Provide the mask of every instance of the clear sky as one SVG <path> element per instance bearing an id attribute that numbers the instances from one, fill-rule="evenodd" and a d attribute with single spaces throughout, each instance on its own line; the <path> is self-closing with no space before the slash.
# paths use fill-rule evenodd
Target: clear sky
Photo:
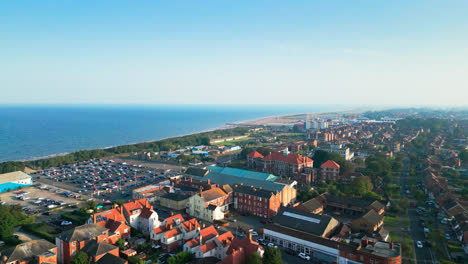
<path id="1" fill-rule="evenodd" d="M 377 105 L 386 104 L 409 105 L 468 105 L 468 1 L 395 0 L 387 1 L 326 0 L 286 1 L 195 1 L 122 1 L 86 0 L 41 1 L 0 0 L 0 103 L 71 103 L 220 104 L 356 104 Z"/>

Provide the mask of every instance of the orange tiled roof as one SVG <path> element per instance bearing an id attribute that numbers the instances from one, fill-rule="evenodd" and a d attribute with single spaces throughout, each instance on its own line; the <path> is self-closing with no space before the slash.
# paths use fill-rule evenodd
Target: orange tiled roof
<path id="1" fill-rule="evenodd" d="M 177 219 L 179 219 L 180 222 L 183 222 L 184 220 L 184 219 L 181 214 L 177 214 L 177 215 L 172 216 L 165 219 L 166 224 L 174 224 L 174 220 Z"/>
<path id="2" fill-rule="evenodd" d="M 98 223 L 103 222 L 110 220 L 112 220 L 120 222 L 125 222 L 125 218 L 124 217 L 121 213 L 121 209 L 119 208 L 115 208 L 108 210 L 98 213 L 91 215 L 92 220 L 96 219 L 96 224 L 100 224 Z M 100 219 L 102 219 L 102 221 L 97 221 Z"/>
<path id="3" fill-rule="evenodd" d="M 201 230 L 200 229 L 200 234 L 202 237 L 202 242 L 204 243 L 208 240 L 219 235 L 219 234 L 213 225 L 211 225 L 207 227 Z"/>
<path id="4" fill-rule="evenodd" d="M 227 232 L 222 234 L 217 237 L 218 241 L 224 246 L 231 244 L 231 243 L 234 238 L 233 234 L 229 231 Z"/>
<path id="5" fill-rule="evenodd" d="M 200 245 L 200 250 L 205 253 L 210 251 L 217 247 L 217 245 L 214 241 L 210 241 L 210 242 L 201 246 Z"/>
<path id="6" fill-rule="evenodd" d="M 184 230 L 188 232 L 196 229 L 200 226 L 198 222 L 195 218 L 188 220 L 182 223 L 181 225 Z"/>
<path id="7" fill-rule="evenodd" d="M 329 160 L 327 161 L 321 165 L 321 168 L 334 168 L 339 169 L 340 167 L 341 166 L 337 163 L 331 160 Z"/>
<path id="8" fill-rule="evenodd" d="M 132 211 L 136 209 L 151 208 L 151 206 L 145 197 L 142 199 L 136 200 L 123 204 L 123 206 L 129 215 L 131 215 L 131 211 Z"/>
<path id="9" fill-rule="evenodd" d="M 250 153 L 247 155 L 254 158 L 263 158 L 264 156 L 258 152 L 256 151 L 254 151 Z"/>
<path id="10" fill-rule="evenodd" d="M 181 234 L 181 230 L 180 232 L 179 228 L 175 228 L 171 230 L 165 233 L 164 232 L 164 236 L 168 239 L 173 237 L 179 234 Z"/>
<path id="11" fill-rule="evenodd" d="M 302 156 L 298 154 L 291 154 L 285 155 L 284 156 L 282 152 L 273 152 L 268 155 L 264 157 L 264 160 L 271 161 L 281 161 L 286 162 L 292 164 L 301 164 L 311 162 L 313 162 L 313 160 L 305 156 Z"/>

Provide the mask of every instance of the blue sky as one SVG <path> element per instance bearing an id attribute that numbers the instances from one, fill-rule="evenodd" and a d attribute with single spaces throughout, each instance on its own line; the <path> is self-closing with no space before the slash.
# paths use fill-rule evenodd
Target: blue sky
<path id="1" fill-rule="evenodd" d="M 466 105 L 468 96 L 468 1 L 417 1 L 221 1 L 24 1 L 0 1 L 0 103 L 45 103 L 172 104 L 294 104 L 437 105 Z"/>

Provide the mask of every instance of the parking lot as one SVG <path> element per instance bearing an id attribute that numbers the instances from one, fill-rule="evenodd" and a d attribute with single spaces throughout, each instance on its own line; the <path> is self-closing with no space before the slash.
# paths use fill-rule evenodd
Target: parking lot
<path id="1" fill-rule="evenodd" d="M 158 169 L 154 166 L 149 167 L 133 162 L 130 164 L 125 161 L 109 160 L 90 160 L 86 161 L 49 169 L 32 174 L 34 181 L 51 186 L 58 187 L 77 193 L 84 198 L 110 198 L 115 199 L 124 198 L 130 196 L 133 189 L 150 184 L 163 177 L 174 175 L 179 173 L 166 168 L 162 163 Z"/>
<path id="2" fill-rule="evenodd" d="M 71 193 L 67 190 L 46 186 L 42 189 L 38 188 L 41 186 L 33 186 L 10 192 L 0 194 L 0 200 L 6 204 L 4 205 L 20 205 L 25 212 L 32 213 L 38 213 L 48 211 L 55 208 L 77 204 L 81 201 L 79 197 L 76 198 L 75 194 Z"/>

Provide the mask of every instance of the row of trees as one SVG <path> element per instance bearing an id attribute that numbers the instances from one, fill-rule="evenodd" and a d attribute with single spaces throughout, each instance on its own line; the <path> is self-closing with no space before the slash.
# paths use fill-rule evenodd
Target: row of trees
<path id="1" fill-rule="evenodd" d="M 35 219 L 34 217 L 31 217 L 23 213 L 19 205 L 13 206 L 6 206 L 0 205 L 0 240 L 6 241 L 8 242 L 13 240 L 14 228 L 17 226 L 21 225 L 34 223 Z"/>

